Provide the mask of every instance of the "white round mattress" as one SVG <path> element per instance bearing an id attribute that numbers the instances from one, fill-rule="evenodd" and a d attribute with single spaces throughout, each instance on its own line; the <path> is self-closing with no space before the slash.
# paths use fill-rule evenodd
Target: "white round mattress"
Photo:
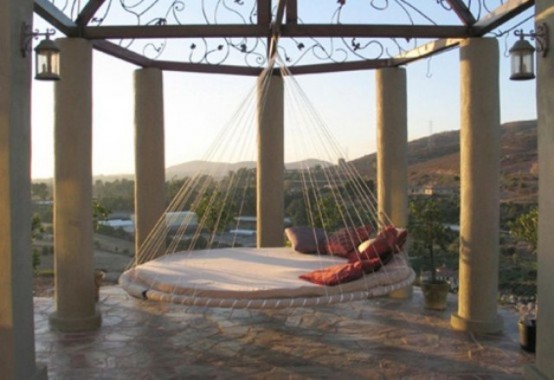
<path id="1" fill-rule="evenodd" d="M 400 286 L 408 286 L 413 280 L 413 272 L 401 254 L 394 255 L 393 260 L 377 272 L 365 276 L 361 279 L 336 286 L 322 286 L 300 279 L 300 275 L 339 264 L 347 263 L 345 259 L 328 256 L 301 254 L 294 251 L 290 248 L 226 248 L 184 252 L 163 256 L 122 273 L 120 285 L 133 296 L 190 304 L 201 304 L 212 303 L 224 307 L 228 306 L 239 307 L 237 303 L 249 302 L 249 306 L 270 300 L 281 300 L 309 298 L 325 299 L 357 292 L 363 293 L 359 298 L 385 292 L 389 292 Z"/>

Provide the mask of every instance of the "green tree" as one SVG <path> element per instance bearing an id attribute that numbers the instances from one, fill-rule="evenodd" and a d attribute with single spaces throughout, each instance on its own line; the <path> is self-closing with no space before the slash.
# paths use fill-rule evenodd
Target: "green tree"
<path id="1" fill-rule="evenodd" d="M 518 240 L 527 242 L 531 246 L 532 252 L 535 252 L 537 248 L 538 238 L 538 208 L 535 207 L 528 212 L 519 216 L 513 221 L 508 224 L 511 236 Z"/>
<path id="2" fill-rule="evenodd" d="M 44 231 L 39 214 L 34 214 L 32 218 L 31 229 L 31 237 L 33 242 L 41 236 Z M 36 274 L 41 263 L 40 251 L 36 248 L 33 248 L 32 253 L 32 264 L 33 270 Z"/>
<path id="3" fill-rule="evenodd" d="M 36 183 L 32 183 L 31 186 L 31 193 L 33 198 L 36 198 L 42 201 L 44 201 L 50 199 L 51 195 L 49 186 L 46 183 L 40 182 Z"/>
<path id="4" fill-rule="evenodd" d="M 333 231 L 337 229 L 341 224 L 343 220 L 341 214 L 340 205 L 336 200 L 332 193 L 327 193 L 318 198 L 315 209 L 312 212 L 314 216 L 314 221 L 315 227 L 320 227 L 328 231 Z"/>
<path id="5" fill-rule="evenodd" d="M 92 209 L 93 217 L 93 222 L 94 230 L 97 230 L 96 231 L 100 229 L 100 221 L 106 220 L 111 212 L 111 211 L 104 206 L 99 201 L 95 199 L 94 201 L 93 199 L 93 211 Z"/>
<path id="6" fill-rule="evenodd" d="M 410 215 L 408 229 L 414 240 L 413 249 L 413 254 L 422 256 L 428 255 L 431 271 L 431 281 L 436 283 L 436 259 L 437 247 L 444 252 L 447 250 L 447 245 L 451 243 L 452 237 L 450 230 L 445 224 L 445 216 L 444 211 L 436 197 L 422 197 L 414 199 L 409 203 Z"/>
<path id="7" fill-rule="evenodd" d="M 223 232 L 232 220 L 234 215 L 235 209 L 234 205 L 230 203 L 229 199 L 225 195 L 217 191 L 205 194 L 200 199 L 194 210 L 198 215 L 201 225 L 206 228 L 212 233 Z"/>

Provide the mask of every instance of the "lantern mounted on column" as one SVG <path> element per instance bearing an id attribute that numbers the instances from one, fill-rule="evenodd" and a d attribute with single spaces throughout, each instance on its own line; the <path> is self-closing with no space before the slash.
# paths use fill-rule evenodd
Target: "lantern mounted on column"
<path id="1" fill-rule="evenodd" d="M 45 37 L 35 48 L 35 79 L 40 80 L 55 81 L 60 79 L 59 72 L 59 58 L 60 50 L 56 43 L 49 37 L 55 34 L 55 30 L 51 29 L 47 29 L 44 33 L 37 30 L 32 31 L 30 26 L 24 22 L 22 25 L 21 36 L 21 52 L 23 57 L 26 57 L 31 50 L 31 43 L 32 39 L 38 39 L 40 35 Z"/>
<path id="2" fill-rule="evenodd" d="M 543 58 L 546 56 L 549 48 L 549 30 L 547 24 L 543 23 L 537 26 L 536 31 L 531 31 L 528 33 L 524 33 L 523 30 L 517 30 L 513 33 L 520 38 L 512 47 L 509 51 L 511 59 L 511 80 L 529 80 L 535 78 L 535 68 L 534 55 L 535 51 L 542 54 Z M 536 40 L 536 48 L 531 45 L 524 37 L 530 37 L 531 40 Z"/>

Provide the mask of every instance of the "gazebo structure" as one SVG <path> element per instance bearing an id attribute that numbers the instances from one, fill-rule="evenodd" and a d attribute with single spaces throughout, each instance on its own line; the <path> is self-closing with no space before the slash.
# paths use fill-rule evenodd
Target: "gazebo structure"
<path id="1" fill-rule="evenodd" d="M 460 284 L 458 312 L 452 315 L 451 324 L 456 329 L 482 332 L 499 332 L 503 328 L 497 313 L 499 214 L 499 48 L 493 30 L 534 6 L 536 23 L 554 28 L 554 6 L 550 0 L 443 0 L 424 6 L 415 1 L 368 2 L 378 17 L 388 8 L 396 6 L 404 21 L 343 24 L 340 13 L 349 2 L 340 0 L 330 23 L 303 22 L 306 0 L 214 1 L 215 9 L 201 8 L 202 22 L 185 18 L 185 1 L 135 1 L 132 5 L 120 0 L 121 10 L 114 11 L 116 0 L 65 1 L 31 0 L 5 0 L 0 3 L 3 54 L 0 58 L 0 222 L 0 377 L 7 379 L 46 378 L 46 370 L 35 362 L 30 244 L 30 133 L 31 55 L 21 53 L 28 47 L 28 32 L 34 11 L 67 37 L 56 40 L 61 51 L 60 80 L 55 86 L 55 187 L 56 310 L 49 319 L 52 327 L 65 331 L 80 331 L 101 328 L 101 318 L 94 299 L 91 201 L 92 179 L 92 54 L 93 48 L 138 66 L 135 74 L 136 180 L 136 240 L 139 247 L 164 209 L 164 142 L 162 74 L 163 70 L 259 76 L 273 53 L 280 52 L 293 75 L 354 70 L 376 70 L 379 207 L 399 227 L 407 223 L 407 190 L 406 157 L 407 131 L 406 71 L 402 66 L 448 49 L 460 48 L 461 179 Z M 538 297 L 540 301 L 536 364 L 525 370 L 528 379 L 554 378 L 554 298 L 548 293 L 554 286 L 554 255 L 549 252 L 554 240 L 548 229 L 554 222 L 554 56 L 548 53 L 537 57 L 537 101 L 539 137 L 539 245 Z M 282 245 L 283 198 L 282 179 L 283 78 L 273 74 L 265 107 L 259 112 L 258 191 L 258 247 Z M 435 7 L 456 22 L 441 25 L 428 15 L 425 7 Z M 164 60 L 181 40 L 185 39 L 183 61 Z M 217 17 L 218 6 L 229 11 L 229 23 L 220 23 Z M 166 7 L 155 17 L 148 18 L 148 11 L 155 6 Z M 321 43 L 322 38 L 339 41 L 340 49 Z M 134 20 L 123 25 L 119 18 L 126 15 Z"/>

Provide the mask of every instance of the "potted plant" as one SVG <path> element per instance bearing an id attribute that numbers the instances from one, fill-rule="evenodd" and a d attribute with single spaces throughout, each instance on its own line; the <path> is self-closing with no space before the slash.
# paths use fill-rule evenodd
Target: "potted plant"
<path id="1" fill-rule="evenodd" d="M 534 207 L 529 212 L 519 215 L 513 222 L 509 223 L 510 235 L 518 241 L 522 241 L 527 243 L 531 252 L 536 253 L 538 241 L 538 208 Z M 520 314 L 520 318 L 518 324 L 519 339 L 521 348 L 529 352 L 535 352 L 536 327 L 537 309 L 537 304 L 533 302 L 527 303 L 519 303 L 517 306 Z"/>
<path id="2" fill-rule="evenodd" d="M 536 329 L 537 307 L 536 303 L 530 302 L 526 304 L 519 304 L 517 308 L 520 314 L 520 318 L 518 322 L 519 342 L 522 349 L 528 352 L 535 352 L 536 336 Z"/>
<path id="3" fill-rule="evenodd" d="M 446 251 L 446 246 L 451 237 L 450 230 L 445 224 L 444 217 L 444 213 L 437 200 L 433 195 L 428 197 L 416 199 L 410 202 L 410 219 L 408 228 L 414 240 L 413 248 L 415 252 L 428 256 L 429 269 L 431 273 L 430 278 L 422 279 L 421 286 L 425 302 L 425 308 L 435 310 L 442 310 L 446 309 L 449 284 L 446 280 L 437 278 L 436 253 L 436 247 Z"/>

